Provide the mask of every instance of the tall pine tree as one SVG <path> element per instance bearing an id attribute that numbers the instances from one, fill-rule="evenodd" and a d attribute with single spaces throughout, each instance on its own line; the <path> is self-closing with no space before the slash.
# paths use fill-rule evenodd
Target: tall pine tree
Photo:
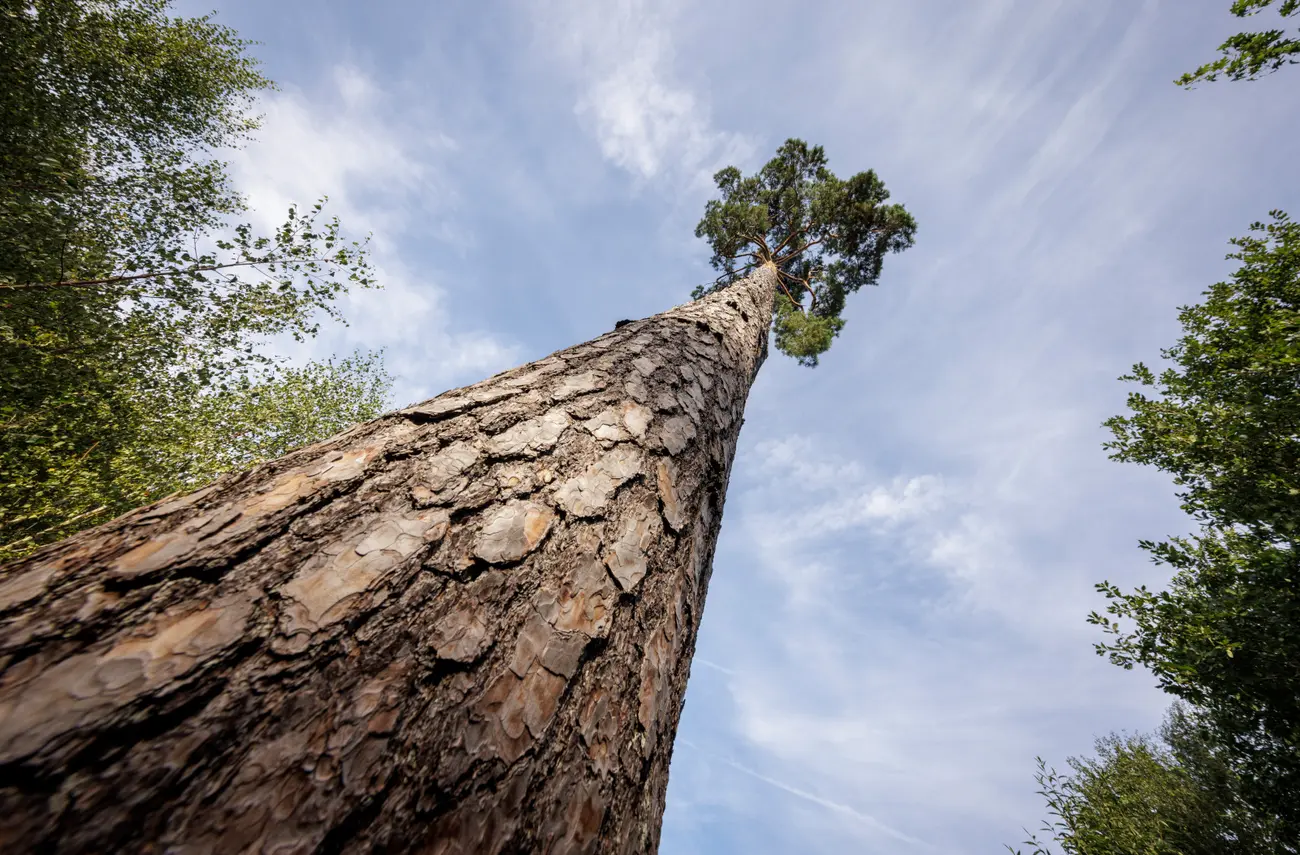
<path id="1" fill-rule="evenodd" d="M 791 140 L 755 182 L 720 173 L 724 199 L 701 224 L 726 274 L 730 257 L 750 252 L 749 269 L 701 299 L 375 421 L 48 547 L 0 576 L 0 837 L 19 849 L 50 852 L 177 851 L 645 853 L 656 850 L 670 760 L 747 395 L 767 352 L 774 301 L 820 325 L 838 317 L 844 294 L 876 279 L 883 254 L 910 245 L 915 225 L 869 172 L 842 183 L 826 170 L 822 151 Z M 795 356 L 817 355 L 829 340 L 796 347 L 777 337 Z M 820 296 L 799 307 L 795 279 Z"/>

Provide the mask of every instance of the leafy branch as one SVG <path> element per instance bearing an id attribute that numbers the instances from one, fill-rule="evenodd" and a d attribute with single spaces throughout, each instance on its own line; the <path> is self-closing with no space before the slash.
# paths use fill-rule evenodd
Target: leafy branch
<path id="1" fill-rule="evenodd" d="M 1300 39 L 1286 38 L 1283 29 L 1271 29 L 1266 31 L 1234 34 L 1219 46 L 1221 57 L 1181 76 L 1174 82 L 1188 88 L 1201 81 L 1215 82 L 1221 74 L 1234 81 L 1255 80 L 1267 73 L 1274 73 L 1289 64 L 1300 64 Z M 1235 0 L 1230 8 L 1231 13 L 1237 17 L 1246 18 L 1257 14 L 1273 4 L 1276 0 Z M 1300 13 L 1300 0 L 1283 0 L 1277 8 L 1281 18 L 1289 18 Z"/>

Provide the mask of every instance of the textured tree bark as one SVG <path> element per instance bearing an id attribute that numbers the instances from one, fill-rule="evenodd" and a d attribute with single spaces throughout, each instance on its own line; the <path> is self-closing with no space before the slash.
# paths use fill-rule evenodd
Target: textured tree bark
<path id="1" fill-rule="evenodd" d="M 45 549 L 0 572 L 0 846 L 4 852 L 304 853 L 308 852 L 535 853 L 650 853 L 657 849 L 669 765 L 746 397 L 766 351 L 775 276 L 769 267 L 713 296 L 618 328 L 598 339 L 392 414 L 186 496 L 168 499 Z"/>

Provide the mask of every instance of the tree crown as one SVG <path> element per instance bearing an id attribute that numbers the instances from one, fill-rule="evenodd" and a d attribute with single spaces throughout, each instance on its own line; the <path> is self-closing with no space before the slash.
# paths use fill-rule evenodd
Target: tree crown
<path id="1" fill-rule="evenodd" d="M 777 348 L 805 365 L 814 366 L 844 326 L 843 312 L 847 295 L 878 281 L 885 254 L 904 250 L 913 245 L 916 223 L 901 204 L 885 204 L 891 194 L 871 169 L 841 180 L 828 169 L 824 149 L 790 138 L 757 174 L 745 178 L 736 167 L 727 167 L 713 176 L 722 198 L 709 201 L 694 234 L 707 240 L 713 250 L 712 265 L 723 274 L 711 285 L 696 288 L 695 297 L 730 284 L 761 265 L 772 263 L 779 273 L 774 325 Z"/>
<path id="2" fill-rule="evenodd" d="M 1225 757 L 1224 747 L 1195 711 L 1176 703 L 1169 711 L 1164 724 L 1155 736 L 1111 734 L 1095 741 L 1096 757 L 1068 757 L 1069 772 L 1056 772 L 1039 759 L 1036 777 L 1050 817 L 1040 829 L 1071 855 L 1112 855 L 1119 852 L 1147 855 L 1272 855 L 1294 851 L 1282 842 L 1275 816 L 1250 811 L 1242 800 L 1243 778 Z M 1053 855 L 1046 843 L 1034 835 L 1024 843 L 1033 848 L 1023 855 Z"/>

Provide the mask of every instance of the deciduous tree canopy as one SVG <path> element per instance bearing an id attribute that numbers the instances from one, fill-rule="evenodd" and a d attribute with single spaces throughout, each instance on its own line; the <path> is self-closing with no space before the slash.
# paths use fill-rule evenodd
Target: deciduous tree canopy
<path id="1" fill-rule="evenodd" d="M 1243 792 L 1258 809 L 1284 817 L 1292 841 L 1300 840 L 1300 433 L 1300 226 L 1278 211 L 1268 224 L 1255 223 L 1251 235 L 1233 241 L 1239 250 L 1228 257 L 1242 262 L 1231 278 L 1210 288 L 1203 303 L 1181 310 L 1184 337 L 1162 354 L 1171 366 L 1158 374 L 1140 363 L 1127 378 L 1150 391 L 1130 394 L 1130 415 L 1111 418 L 1113 458 L 1157 466 L 1173 475 L 1185 508 L 1203 527 L 1197 536 L 1142 543 L 1156 561 L 1176 571 L 1168 591 L 1125 593 L 1105 582 L 1098 587 L 1110 600 L 1106 616 L 1094 613 L 1089 619 L 1112 632 L 1114 640 L 1097 648 L 1125 668 L 1139 663 L 1151 669 L 1166 690 L 1198 706 L 1248 781 Z"/>
<path id="2" fill-rule="evenodd" d="M 237 423 L 220 428 L 211 414 L 239 412 L 276 390 L 355 385 L 359 404 L 340 407 L 341 395 L 312 402 L 322 434 L 267 427 L 272 434 L 308 442 L 377 411 L 386 376 L 371 356 L 287 373 L 259 346 L 271 335 L 314 336 L 321 316 L 339 318 L 335 300 L 350 285 L 372 285 L 364 245 L 347 239 L 320 206 L 290 211 L 283 226 L 267 237 L 233 221 L 245 204 L 228 180 L 220 149 L 243 142 L 258 123 L 249 111 L 258 92 L 270 87 L 237 34 L 207 18 L 171 18 L 165 0 L 4 0 L 0 5 L 0 267 L 0 558 L 6 558 L 123 512 L 213 471 L 213 456 L 178 446 L 205 424 L 210 442 L 239 430 Z M 294 385 L 324 372 L 336 375 L 322 387 Z"/>
<path id="3" fill-rule="evenodd" d="M 1276 855 L 1296 851 L 1279 840 L 1274 820 L 1251 811 L 1241 798 L 1242 779 L 1208 729 L 1188 710 L 1175 704 L 1157 736 L 1112 734 L 1097 741 L 1095 758 L 1068 758 L 1069 773 L 1058 773 L 1040 761 L 1036 777 L 1050 817 L 1040 830 L 1071 855 Z M 1026 842 L 1032 855 L 1050 855 L 1051 849 L 1035 835 Z"/>

